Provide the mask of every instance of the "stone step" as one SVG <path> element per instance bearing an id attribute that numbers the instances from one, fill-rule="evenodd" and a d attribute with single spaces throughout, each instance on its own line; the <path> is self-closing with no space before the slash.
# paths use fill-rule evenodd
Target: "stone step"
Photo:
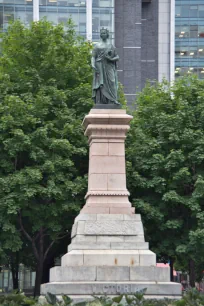
<path id="1" fill-rule="evenodd" d="M 75 218 L 75 222 L 79 221 L 98 220 L 98 221 L 105 220 L 130 220 L 141 221 L 141 215 L 139 214 L 104 214 L 83 214 L 81 213 Z"/>
<path id="2" fill-rule="evenodd" d="M 156 266 L 156 255 L 152 252 L 148 250 L 121 250 L 73 250 L 63 256 L 61 259 L 62 266 L 80 266 L 84 265 L 85 266 Z"/>
<path id="3" fill-rule="evenodd" d="M 127 243 L 129 242 L 134 243 L 138 243 L 145 242 L 144 239 L 144 235 L 130 236 L 110 236 L 112 235 L 106 236 L 94 235 L 90 236 L 84 235 L 78 235 L 78 234 L 73 238 L 72 239 L 72 243 L 76 244 L 81 243 L 94 243 L 113 242 L 122 242 Z"/>
<path id="4" fill-rule="evenodd" d="M 177 283 L 167 282 L 152 282 L 148 281 L 142 282 L 133 282 L 135 281 L 127 282 L 129 281 L 123 282 L 97 282 L 91 281 L 89 282 L 54 282 L 48 283 L 41 285 L 41 294 L 45 295 L 49 292 L 56 295 L 62 295 L 62 291 L 66 295 L 103 295 L 105 294 L 112 295 L 129 294 L 134 293 L 147 287 L 146 295 L 167 296 L 181 296 L 181 284 Z"/>
<path id="5" fill-rule="evenodd" d="M 85 243 L 79 242 L 81 243 L 71 243 L 68 247 L 68 252 L 70 252 L 72 250 L 95 250 L 99 249 L 104 250 L 111 249 L 115 250 L 119 249 L 124 250 L 148 250 L 149 248 L 149 244 L 146 242 L 131 243 L 131 242 L 108 242 L 90 243 Z"/>
<path id="6" fill-rule="evenodd" d="M 141 281 L 145 281 L 170 282 L 170 269 L 165 267 L 152 267 L 154 266 L 147 267 L 143 267 L 139 266 L 135 267 L 125 266 L 84 266 L 72 267 L 74 266 L 66 267 L 56 266 L 50 269 L 50 282 L 81 281 Z"/>

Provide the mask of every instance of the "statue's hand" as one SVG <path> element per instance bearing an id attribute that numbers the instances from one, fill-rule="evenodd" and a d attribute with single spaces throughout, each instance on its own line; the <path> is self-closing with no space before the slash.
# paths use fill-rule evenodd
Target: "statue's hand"
<path id="1" fill-rule="evenodd" d="M 107 59 L 110 61 L 112 61 L 114 59 L 112 58 L 111 57 L 107 55 L 106 58 Z"/>
<path id="2" fill-rule="evenodd" d="M 97 73 L 98 73 L 98 69 L 93 65 L 92 64 L 92 69 Z"/>
<path id="3" fill-rule="evenodd" d="M 112 62 L 116 62 L 119 58 L 118 56 L 114 57 L 106 56 L 107 59 Z"/>

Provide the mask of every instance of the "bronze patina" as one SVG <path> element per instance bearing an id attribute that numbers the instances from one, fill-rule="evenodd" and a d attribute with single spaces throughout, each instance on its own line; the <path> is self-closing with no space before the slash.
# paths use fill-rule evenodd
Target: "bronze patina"
<path id="1" fill-rule="evenodd" d="M 118 87 L 117 68 L 116 64 L 120 57 L 117 55 L 116 48 L 110 43 L 109 38 L 109 31 L 103 28 L 100 32 L 101 41 L 95 45 L 92 54 L 92 58 L 91 62 L 93 70 L 93 98 L 96 104 L 113 104 L 120 105 L 117 99 Z"/>

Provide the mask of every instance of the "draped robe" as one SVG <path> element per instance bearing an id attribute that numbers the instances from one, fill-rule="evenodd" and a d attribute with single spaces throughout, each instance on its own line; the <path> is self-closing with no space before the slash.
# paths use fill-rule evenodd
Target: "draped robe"
<path id="1" fill-rule="evenodd" d="M 117 99 L 118 83 L 116 65 L 116 61 L 112 62 L 105 57 L 106 54 L 112 58 L 117 55 L 115 47 L 111 44 L 104 46 L 97 44 L 94 49 L 92 55 L 95 59 L 95 66 L 97 71 L 94 71 L 93 82 L 93 98 L 96 104 L 110 104 L 117 103 Z"/>

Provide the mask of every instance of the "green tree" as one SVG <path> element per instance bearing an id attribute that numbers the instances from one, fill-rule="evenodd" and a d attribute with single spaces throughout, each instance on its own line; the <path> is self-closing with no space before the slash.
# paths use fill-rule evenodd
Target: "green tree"
<path id="1" fill-rule="evenodd" d="M 184 78 L 179 80 L 172 86 L 165 81 L 152 87 L 147 85 L 137 100 L 137 106 L 131 126 L 127 141 L 127 164 L 128 186 L 132 199 L 137 211 L 143 214 L 146 237 L 154 251 L 161 257 L 172 262 L 179 256 L 188 261 L 191 284 L 194 287 L 195 279 L 195 267 L 204 258 L 204 141 L 204 82 L 194 78 Z"/>
<path id="2" fill-rule="evenodd" d="M 12 239 L 15 240 L 16 250 L 20 250 L 24 238 L 31 245 L 36 262 L 36 274 L 35 295 L 39 295 L 44 263 L 54 243 L 70 234 L 73 217 L 79 210 L 83 202 L 87 181 L 88 148 L 86 139 L 83 135 L 82 119 L 92 106 L 91 89 L 90 46 L 75 35 L 71 21 L 70 20 L 65 31 L 62 25 L 54 26 L 50 23 L 44 20 L 33 24 L 28 29 L 18 21 L 12 24 L 2 38 L 0 64 L 0 154 L 0 226 L 3 234 L 10 238 L 6 239 L 7 246 L 2 245 L 2 249 L 11 249 Z"/>

